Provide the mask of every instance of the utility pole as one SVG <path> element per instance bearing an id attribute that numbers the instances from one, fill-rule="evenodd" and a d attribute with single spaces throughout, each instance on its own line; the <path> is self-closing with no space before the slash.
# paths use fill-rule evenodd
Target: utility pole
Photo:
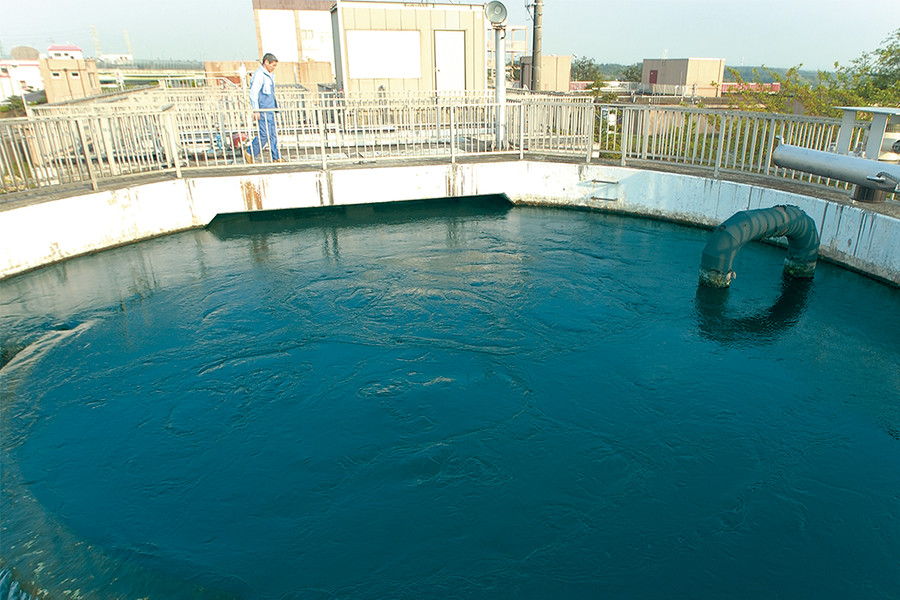
<path id="1" fill-rule="evenodd" d="M 485 5 L 485 15 L 491 23 L 494 30 L 494 36 L 495 72 L 494 76 L 495 90 L 495 100 L 497 105 L 496 118 L 496 127 L 495 150 L 502 150 L 505 145 L 505 128 L 506 124 L 505 111 L 506 100 L 505 95 L 506 82 L 505 29 L 505 23 L 507 16 L 507 11 L 503 3 L 498 0 L 493 0 Z"/>
<path id="2" fill-rule="evenodd" d="M 532 69 L 532 91 L 540 91 L 541 73 L 541 54 L 542 18 L 543 0 L 535 0 L 534 9 L 533 44 Z"/>
<path id="3" fill-rule="evenodd" d="M 498 150 L 503 150 L 505 143 L 505 130 L 506 120 L 505 116 L 506 96 L 505 33 L 505 26 L 501 23 L 499 24 L 494 24 L 495 42 L 494 46 L 495 52 L 495 101 L 497 105 L 495 148 Z"/>

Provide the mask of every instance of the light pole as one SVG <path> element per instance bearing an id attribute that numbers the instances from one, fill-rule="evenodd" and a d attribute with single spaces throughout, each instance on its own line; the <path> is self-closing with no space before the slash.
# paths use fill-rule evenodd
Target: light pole
<path id="1" fill-rule="evenodd" d="M 495 101 L 497 105 L 495 129 L 495 147 L 498 151 L 503 149 L 505 141 L 505 90 L 506 84 L 505 61 L 505 22 L 507 15 L 507 10 L 501 2 L 494 0 L 485 5 L 485 13 L 488 19 L 492 24 L 494 31 L 495 69 Z"/>

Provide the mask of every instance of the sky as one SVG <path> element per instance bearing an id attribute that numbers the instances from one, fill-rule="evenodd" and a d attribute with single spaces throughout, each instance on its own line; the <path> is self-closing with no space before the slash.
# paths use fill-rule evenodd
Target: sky
<path id="1" fill-rule="evenodd" d="M 889 35 L 900 27 L 900 0 L 741 0 L 630 0 L 623 3 L 593 0 L 544 0 L 542 53 L 585 56 L 602 63 L 634 64 L 645 58 L 724 58 L 728 66 L 764 66 L 775 68 L 802 65 L 805 70 L 832 70 L 836 61 L 845 66 L 865 52 L 876 50 Z M 95 55 L 91 25 L 96 27 L 103 54 L 127 53 L 124 31 L 128 32 L 136 59 L 227 60 L 258 59 L 251 0 L 161 0 L 133 2 L 118 0 L 42 0 L 38 2 L 4 1 L 0 17 L 0 44 L 4 53 L 19 45 L 33 46 L 42 52 L 52 43 L 72 43 L 81 47 L 89 57 Z M 534 0 L 508 0 L 509 24 L 532 26 L 526 4 Z"/>

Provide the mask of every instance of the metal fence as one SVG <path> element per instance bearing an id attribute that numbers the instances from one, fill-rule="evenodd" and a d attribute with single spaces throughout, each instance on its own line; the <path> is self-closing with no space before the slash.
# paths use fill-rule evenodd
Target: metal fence
<path id="1" fill-rule="evenodd" d="M 41 188 L 53 188 L 70 184 L 90 183 L 95 190 L 99 182 L 136 174 L 174 170 L 180 177 L 180 170 L 176 159 L 176 137 L 171 113 L 164 111 L 152 112 L 71 117 L 38 117 L 0 121 L 0 170 L 2 174 L 0 193 L 9 197 L 16 193 Z"/>
<path id="2" fill-rule="evenodd" d="M 565 98 L 518 94 L 497 105 L 486 92 L 450 94 L 420 93 L 344 95 L 311 92 L 295 85 L 278 89 L 279 107 L 273 112 L 281 156 L 287 163 L 325 167 L 335 163 L 441 158 L 451 161 L 472 155 L 559 156 L 589 161 L 593 158 L 612 159 L 625 166 L 634 161 L 688 165 L 708 170 L 713 177 L 732 172 L 773 176 L 844 188 L 850 184 L 777 168 L 770 157 L 779 137 L 787 143 L 820 150 L 831 150 L 837 139 L 840 120 L 680 107 L 595 104 L 588 98 Z M 245 166 L 243 151 L 258 131 L 244 91 L 237 85 L 157 89 L 105 98 L 100 102 L 44 106 L 27 119 L 0 120 L 0 201 L 30 191 L 88 182 L 93 188 L 126 175 L 160 172 L 182 173 L 214 167 L 225 169 Z M 870 125 L 857 121 L 852 132 L 852 148 L 862 147 Z M 264 152 L 255 163 L 270 163 L 272 155 Z"/>
<path id="3" fill-rule="evenodd" d="M 253 112 L 242 96 L 227 88 L 177 88 L 119 97 L 100 103 L 53 106 L 37 111 L 31 118 L 0 121 L 0 167 L 4 176 L 0 192 L 9 197 L 19 192 L 68 184 L 88 182 L 96 189 L 101 182 L 132 174 L 147 172 L 181 172 L 212 167 L 224 168 L 245 166 L 243 151 L 258 132 Z M 587 102 L 538 99 L 497 104 L 481 94 L 429 95 L 375 95 L 343 97 L 332 94 L 317 94 L 297 88 L 279 90 L 279 109 L 260 111 L 273 113 L 281 157 L 286 162 L 326 167 L 331 163 L 442 157 L 454 162 L 458 157 L 485 154 L 525 155 L 526 151 L 589 158 L 592 148 L 593 106 Z M 274 157 L 265 152 L 257 162 L 268 163 Z"/>
<path id="4" fill-rule="evenodd" d="M 753 173 L 804 181 L 827 186 L 849 188 L 850 184 L 800 172 L 782 169 L 771 163 L 772 151 L 780 139 L 784 143 L 822 151 L 834 151 L 841 124 L 839 119 L 677 107 L 622 107 L 622 128 L 615 132 L 620 136 L 612 141 L 613 145 L 601 150 L 620 157 L 623 165 L 630 159 L 690 165 L 711 168 L 713 176 L 718 178 L 722 172 Z M 857 121 L 851 133 L 851 148 L 862 148 L 870 126 L 869 122 Z"/>

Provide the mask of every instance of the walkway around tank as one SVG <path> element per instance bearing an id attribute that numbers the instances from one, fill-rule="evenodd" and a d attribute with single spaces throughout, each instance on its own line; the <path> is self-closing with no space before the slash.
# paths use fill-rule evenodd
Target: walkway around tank
<path id="1" fill-rule="evenodd" d="M 501 106 L 482 93 L 454 95 L 323 95 L 290 88 L 280 89 L 280 107 L 275 115 L 285 164 L 242 164 L 240 149 L 253 133 L 251 113 L 239 89 L 197 88 L 142 91 L 84 103 L 40 107 L 31 118 L 2 120 L 0 135 L 0 279 L 83 254 L 208 224 L 219 213 L 345 205 L 471 195 L 505 194 L 516 203 L 561 205 L 625 213 L 712 227 L 739 211 L 789 204 L 797 205 L 814 219 L 822 237 L 821 256 L 900 286 L 900 204 L 895 193 L 887 203 L 851 204 L 849 183 L 777 167 L 771 158 L 778 139 L 810 150 L 827 151 L 841 138 L 855 148 L 869 136 L 871 122 L 674 106 L 595 104 L 590 97 L 546 97 L 539 94 L 516 94 Z"/>
<path id="2" fill-rule="evenodd" d="M 157 175 L 150 183 L 138 178 L 129 186 L 51 197 L 23 198 L 0 213 L 0 279 L 73 257 L 188 229 L 205 227 L 217 214 L 330 206 L 347 206 L 383 202 L 478 195 L 504 194 L 517 204 L 553 205 L 614 212 L 710 227 L 714 227 L 738 211 L 795 204 L 814 219 L 821 236 L 820 256 L 900 287 L 900 221 L 895 203 L 864 205 L 842 200 L 847 191 L 821 189 L 781 180 L 778 188 L 688 174 L 685 167 L 667 172 L 606 163 L 544 159 L 511 160 L 503 157 L 483 157 L 464 162 L 427 161 L 330 167 L 326 169 L 283 167 L 255 167 L 216 173 L 209 170 L 179 179 Z"/>

